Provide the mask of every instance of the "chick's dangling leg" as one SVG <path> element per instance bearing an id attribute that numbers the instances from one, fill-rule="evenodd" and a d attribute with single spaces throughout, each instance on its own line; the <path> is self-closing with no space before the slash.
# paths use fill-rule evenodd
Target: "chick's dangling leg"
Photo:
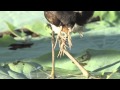
<path id="1" fill-rule="evenodd" d="M 72 46 L 72 40 L 71 35 L 72 29 L 70 28 L 68 28 L 68 43 L 70 50 Z"/>
<path id="2" fill-rule="evenodd" d="M 58 41 L 59 41 L 61 33 L 63 27 L 61 26 L 60 26 L 58 31 L 55 44 L 54 48 L 54 50 L 56 46 Z"/>
<path id="3" fill-rule="evenodd" d="M 81 38 L 83 38 L 83 34 L 84 26 L 82 26 L 78 32 Z"/>
<path id="4" fill-rule="evenodd" d="M 84 26 L 80 26 L 76 24 L 75 24 L 71 31 L 74 33 L 79 33 L 79 34 L 82 39 L 83 35 Z"/>
<path id="5" fill-rule="evenodd" d="M 64 57 L 64 50 L 66 50 L 67 45 L 66 45 L 65 41 L 66 42 L 64 39 L 60 39 L 59 42 L 59 46 L 60 50 L 57 57 L 61 56 L 60 57 L 63 55 Z"/>

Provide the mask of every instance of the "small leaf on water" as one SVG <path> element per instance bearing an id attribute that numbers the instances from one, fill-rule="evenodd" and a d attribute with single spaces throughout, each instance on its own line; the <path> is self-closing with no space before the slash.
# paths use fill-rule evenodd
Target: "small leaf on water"
<path id="1" fill-rule="evenodd" d="M 11 70 L 18 73 L 22 73 L 23 71 L 24 64 L 21 62 L 16 65 L 12 63 L 9 63 L 8 65 Z"/>
<path id="2" fill-rule="evenodd" d="M 33 62 L 27 62 L 29 63 L 25 63 L 23 70 L 23 72 L 28 78 L 32 79 L 32 75 L 31 74 L 32 72 L 43 68 L 38 64 Z"/>

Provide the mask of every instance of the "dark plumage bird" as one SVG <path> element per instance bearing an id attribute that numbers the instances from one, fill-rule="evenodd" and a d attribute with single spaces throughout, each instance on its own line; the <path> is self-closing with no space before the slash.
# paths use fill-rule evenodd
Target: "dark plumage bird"
<path id="1" fill-rule="evenodd" d="M 81 30 L 75 30 L 75 26 L 77 25 L 80 26 L 84 26 L 88 21 L 89 23 L 90 18 L 93 16 L 94 12 L 95 11 L 44 11 L 44 15 L 45 17 L 51 25 L 52 29 L 56 34 L 57 32 L 57 36 L 55 46 L 56 48 L 57 41 L 59 41 L 59 45 L 60 49 L 58 56 L 65 55 L 63 54 L 67 51 L 66 48 L 67 47 L 71 48 L 72 44 L 71 40 L 71 36 L 70 33 L 72 32 L 76 32 L 76 31 L 80 33 L 81 35 Z M 78 64 L 78 61 L 77 63 L 75 59 L 74 62 L 76 62 L 76 64 L 81 70 L 84 74 L 85 76 L 89 76 L 88 72 Z M 51 75 L 53 78 L 55 74 L 54 71 L 54 65 L 55 67 L 54 58 L 52 61 L 52 70 Z M 69 58 L 71 58 L 70 56 Z"/>
<path id="2" fill-rule="evenodd" d="M 65 44 L 64 45 L 59 47 L 62 48 L 66 48 L 62 46 L 66 46 L 65 43 L 61 43 L 66 41 L 67 40 L 68 40 L 68 47 L 72 48 L 70 47 L 72 46 L 70 33 L 72 32 L 76 32 L 75 28 L 74 27 L 75 25 L 80 26 L 84 26 L 90 19 L 93 15 L 94 13 L 94 11 L 44 11 L 45 18 L 46 18 L 51 25 L 53 31 L 58 34 L 56 42 L 56 44 L 58 39 L 59 39 L 59 43 Z M 82 35 L 81 32 L 81 30 L 78 30 L 76 31 Z M 64 39 L 65 41 L 63 41 Z"/>

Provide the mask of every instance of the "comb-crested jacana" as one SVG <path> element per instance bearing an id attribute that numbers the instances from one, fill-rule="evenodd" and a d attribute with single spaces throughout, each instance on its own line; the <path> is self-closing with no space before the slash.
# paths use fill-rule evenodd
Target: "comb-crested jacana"
<path id="1" fill-rule="evenodd" d="M 71 36 L 70 33 L 75 31 L 75 30 L 74 26 L 76 25 L 80 26 L 84 26 L 90 19 L 93 15 L 94 13 L 94 11 L 44 11 L 44 15 L 45 17 L 51 25 L 52 29 L 55 33 L 57 33 L 56 43 L 55 43 L 54 47 L 56 46 L 57 42 L 58 41 L 59 41 L 59 45 L 60 49 L 58 56 L 64 55 L 64 53 L 68 55 L 70 54 L 67 51 L 66 47 L 67 47 L 71 48 L 72 44 L 71 40 Z M 73 60 L 76 65 L 77 65 L 84 75 L 88 77 L 89 75 L 89 73 L 75 60 L 72 56 L 68 57 Z M 55 67 L 54 62 L 54 58 L 52 62 L 53 65 L 52 70 L 51 77 L 54 78 L 55 74 L 54 69 Z M 81 30 L 77 30 L 79 31 L 77 32 L 81 34 Z"/>

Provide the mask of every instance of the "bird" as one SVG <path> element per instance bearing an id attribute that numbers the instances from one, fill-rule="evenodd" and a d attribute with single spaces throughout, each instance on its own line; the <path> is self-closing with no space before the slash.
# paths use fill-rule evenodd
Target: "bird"
<path id="1" fill-rule="evenodd" d="M 67 48 L 71 49 L 72 45 L 72 41 L 71 34 L 73 32 L 77 32 L 81 35 L 79 36 L 83 36 L 82 33 L 82 31 L 80 30 L 76 30 L 75 27 L 78 26 L 82 27 L 89 22 L 92 17 L 94 13 L 94 11 L 44 11 L 44 15 L 47 20 L 50 24 L 53 31 L 57 34 L 56 41 L 54 47 L 55 48 L 57 44 L 57 42 L 59 42 L 59 46 L 60 50 L 58 54 L 58 57 L 64 55 L 64 51 L 68 49 Z"/>
<path id="2" fill-rule="evenodd" d="M 68 47 L 71 49 L 72 45 L 70 33 L 72 32 L 76 32 L 75 28 L 73 27 L 77 25 L 78 26 L 84 26 L 90 19 L 93 16 L 94 12 L 95 11 L 44 11 L 44 15 L 45 17 L 51 25 L 53 31 L 58 34 L 57 37 L 55 45 L 55 48 L 58 40 L 59 42 L 60 51 L 58 55 L 59 56 L 61 56 L 63 52 L 62 48 L 63 49 L 67 49 L 65 48 Z M 82 37 L 82 33 L 81 30 L 77 30 L 77 31 Z M 66 41 L 67 39 L 68 45 L 67 47 Z"/>

